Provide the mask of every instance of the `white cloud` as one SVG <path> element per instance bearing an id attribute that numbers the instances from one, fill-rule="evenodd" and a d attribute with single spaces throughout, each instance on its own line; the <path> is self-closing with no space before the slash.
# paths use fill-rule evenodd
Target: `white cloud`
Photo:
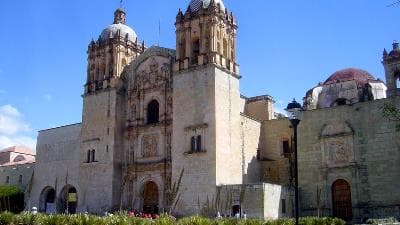
<path id="1" fill-rule="evenodd" d="M 30 131 L 29 125 L 24 121 L 21 114 L 17 109 L 10 105 L 5 105 L 0 107 L 0 134 L 11 135 L 15 134 L 18 132 L 26 132 Z"/>
<path id="2" fill-rule="evenodd" d="M 32 137 L 25 136 L 7 137 L 9 136 L 0 135 L 0 150 L 8 147 L 17 146 L 25 146 L 35 150 L 36 146 L 36 139 L 30 138 Z"/>
<path id="3" fill-rule="evenodd" d="M 4 105 L 0 107 L 0 149 L 16 145 L 24 145 L 33 149 L 35 149 L 36 144 L 36 140 L 31 137 L 29 137 L 26 133 L 31 131 L 31 129 L 26 121 L 24 121 L 23 116 L 16 108 L 10 105 Z"/>

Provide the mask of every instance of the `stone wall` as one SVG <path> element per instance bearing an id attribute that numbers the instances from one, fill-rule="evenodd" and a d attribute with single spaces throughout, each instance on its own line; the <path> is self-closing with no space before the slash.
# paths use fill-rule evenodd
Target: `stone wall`
<path id="1" fill-rule="evenodd" d="M 261 165 L 261 173 L 262 181 L 265 182 L 277 184 L 289 184 L 291 176 L 290 164 L 291 156 L 290 154 L 285 154 L 283 150 L 283 142 L 288 140 L 289 144 L 289 150 L 293 149 L 291 145 L 292 130 L 288 119 L 277 119 L 273 120 L 264 121 L 262 125 L 262 145 L 260 153 Z"/>
<path id="2" fill-rule="evenodd" d="M 299 165 L 300 199 L 302 215 L 316 215 L 316 197 L 317 187 L 322 189 L 322 211 L 324 215 L 332 215 L 332 184 L 339 179 L 344 179 L 350 184 L 353 213 L 353 217 L 359 221 L 365 218 L 395 216 L 399 217 L 400 193 L 397 189 L 400 185 L 400 152 L 399 133 L 395 133 L 395 123 L 381 116 L 384 103 L 393 103 L 400 107 L 400 97 L 394 98 L 361 103 L 305 112 L 299 127 Z"/>
<path id="3" fill-rule="evenodd" d="M 239 81 L 236 77 L 213 65 L 200 66 L 193 70 L 174 74 L 173 132 L 172 146 L 172 175 L 173 181 L 177 180 L 182 169 L 185 169 L 181 188 L 182 196 L 177 208 L 177 212 L 187 215 L 198 213 L 198 199 L 203 202 L 208 198 L 215 197 L 216 184 L 241 184 L 243 178 L 241 138 L 241 103 L 239 91 Z M 190 138 L 197 135 L 202 135 L 202 152 L 191 152 Z"/>
<path id="4" fill-rule="evenodd" d="M 197 200 L 206 201 L 207 197 L 215 196 L 216 180 L 216 144 L 215 93 L 215 75 L 214 77 L 215 69 L 212 65 L 200 69 L 184 72 L 174 74 L 173 93 L 173 118 L 172 153 L 172 181 L 176 183 L 183 168 L 184 170 L 181 186 L 181 199 L 177 205 L 177 213 L 187 215 L 199 213 Z M 191 136 L 202 135 L 203 151 L 196 153 L 191 153 Z"/>
<path id="5" fill-rule="evenodd" d="M 43 191 L 49 187 L 53 188 L 56 192 L 56 199 L 60 199 L 62 190 L 67 184 L 71 185 L 77 189 L 78 199 L 78 204 L 84 196 L 82 190 L 79 185 L 79 165 L 80 159 L 79 144 L 81 128 L 81 124 L 76 124 L 68 126 L 46 130 L 40 131 L 38 136 L 36 149 L 37 153 L 37 158 L 34 172 L 33 185 L 27 205 L 27 209 L 36 206 L 40 210 L 44 210 L 44 200 Z"/>
<path id="6" fill-rule="evenodd" d="M 35 167 L 35 163 L 30 163 L 26 164 L 21 164 L 6 166 L 1 166 L 0 169 L 0 184 L 5 185 L 10 185 L 18 187 L 23 191 L 25 191 L 28 186 L 29 186 L 34 168 Z"/>
<path id="7" fill-rule="evenodd" d="M 263 183 L 259 183 L 257 184 L 231 185 L 226 185 L 219 187 L 220 193 L 220 206 L 218 209 L 222 215 L 229 215 L 233 216 L 233 210 L 234 206 L 241 206 L 241 216 L 245 214 L 249 218 L 274 219 L 286 217 L 290 217 L 292 214 L 292 201 L 293 191 L 287 187 L 278 185 Z"/>
<path id="8" fill-rule="evenodd" d="M 258 158 L 257 158 L 260 146 L 260 138 L 261 123 L 257 121 L 246 116 L 242 115 L 241 122 L 241 134 L 242 162 L 241 162 L 243 178 L 243 183 L 256 183 L 260 182 L 260 164 Z"/>
<path id="9" fill-rule="evenodd" d="M 121 100 L 122 96 L 118 93 L 116 89 L 112 88 L 105 91 L 99 92 L 95 94 L 86 95 L 83 100 L 83 105 L 82 126 L 80 142 L 80 149 L 78 161 L 80 169 L 79 174 L 80 185 L 84 196 L 80 202 L 79 206 L 91 213 L 101 213 L 119 208 L 120 200 L 121 171 L 122 167 L 121 159 L 124 157 L 122 149 L 122 139 L 124 138 L 121 126 L 124 125 L 123 101 Z M 87 155 L 89 150 L 95 150 L 95 162 L 87 161 Z"/>

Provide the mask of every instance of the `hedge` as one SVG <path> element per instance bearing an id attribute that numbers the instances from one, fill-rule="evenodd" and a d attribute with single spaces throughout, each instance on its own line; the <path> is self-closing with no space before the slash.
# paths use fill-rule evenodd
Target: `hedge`
<path id="1" fill-rule="evenodd" d="M 212 219 L 196 216 L 184 218 L 177 220 L 173 217 L 167 215 L 163 215 L 156 219 L 152 220 L 129 216 L 124 213 L 120 213 L 110 216 L 102 217 L 91 215 L 78 214 L 74 215 L 66 215 L 60 214 L 50 215 L 40 214 L 34 215 L 29 213 L 15 214 L 7 212 L 0 213 L 0 225 L 294 225 L 294 219 L 265 220 L 257 219 Z M 299 225 L 345 225 L 345 221 L 334 218 L 327 218 L 308 217 L 304 218 L 300 218 Z"/>

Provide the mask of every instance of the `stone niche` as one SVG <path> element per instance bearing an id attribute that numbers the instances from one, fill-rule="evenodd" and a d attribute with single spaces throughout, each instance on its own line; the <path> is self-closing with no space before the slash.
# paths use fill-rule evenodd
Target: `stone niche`
<path id="1" fill-rule="evenodd" d="M 151 135 L 144 135 L 142 139 L 142 156 L 143 158 L 147 158 L 156 157 L 158 154 L 158 135 L 153 134 Z"/>
<path id="2" fill-rule="evenodd" d="M 328 167 L 341 167 L 348 166 L 355 161 L 354 150 L 354 133 L 350 126 L 346 123 L 333 123 L 324 126 L 321 135 L 321 140 L 322 160 L 324 165 Z"/>

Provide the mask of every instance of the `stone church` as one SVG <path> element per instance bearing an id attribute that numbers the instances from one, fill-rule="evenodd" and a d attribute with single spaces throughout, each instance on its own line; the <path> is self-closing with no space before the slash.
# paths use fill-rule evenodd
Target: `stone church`
<path id="1" fill-rule="evenodd" d="M 171 212 L 177 216 L 194 214 L 215 215 L 218 211 L 223 215 L 245 214 L 249 217 L 262 218 L 292 217 L 294 196 L 293 185 L 292 129 L 287 118 L 274 112 L 274 99 L 270 96 L 245 97 L 239 93 L 240 73 L 236 58 L 237 23 L 233 13 L 229 11 L 221 0 L 191 0 L 185 12 L 179 10 L 176 16 L 176 50 L 154 46 L 148 48 L 126 23 L 126 13 L 122 8 L 115 10 L 113 23 L 104 29 L 97 40 L 90 43 L 88 49 L 87 81 L 84 85 L 82 123 L 40 131 L 37 144 L 37 161 L 31 190 L 28 194 L 28 206 L 36 206 L 43 212 L 79 212 L 100 213 L 118 210 L 134 210 L 150 213 Z M 400 147 L 399 134 L 395 132 L 395 123 L 382 116 L 381 109 L 386 102 L 400 106 L 398 83 L 400 72 L 400 51 L 398 43 L 394 43 L 392 51 L 384 53 L 383 62 L 385 69 L 387 85 L 367 72 L 359 69 L 347 69 L 339 71 L 306 93 L 304 100 L 304 117 L 299 127 L 300 215 L 321 215 L 336 216 L 349 220 L 362 220 L 366 218 L 400 215 Z"/>

